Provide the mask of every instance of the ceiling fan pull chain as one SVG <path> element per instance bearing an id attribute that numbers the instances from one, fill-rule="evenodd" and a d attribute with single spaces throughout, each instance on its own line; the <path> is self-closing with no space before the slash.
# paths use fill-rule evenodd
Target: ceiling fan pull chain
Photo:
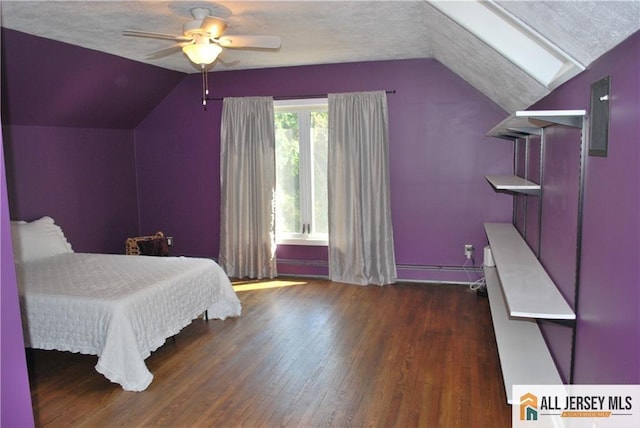
<path id="1" fill-rule="evenodd" d="M 205 88 L 205 98 L 209 99 L 208 98 L 209 94 L 208 75 L 208 70 L 205 68 L 207 67 L 203 65 L 204 69 Z"/>
<path id="2" fill-rule="evenodd" d="M 201 64 L 202 70 L 202 91 L 203 89 L 202 99 L 203 107 L 206 112 L 207 109 L 206 107 L 207 103 L 208 90 L 207 79 L 207 73 L 206 66 L 205 64 Z"/>

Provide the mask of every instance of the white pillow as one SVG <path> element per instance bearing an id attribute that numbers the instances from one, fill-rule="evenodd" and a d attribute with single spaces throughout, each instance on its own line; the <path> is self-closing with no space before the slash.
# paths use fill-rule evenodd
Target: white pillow
<path id="1" fill-rule="evenodd" d="M 21 263 L 41 259 L 55 255 L 65 253 L 72 253 L 73 251 L 62 230 L 54 221 L 51 217 L 46 216 L 32 222 L 18 221 L 11 221 L 11 228 L 15 263 Z"/>

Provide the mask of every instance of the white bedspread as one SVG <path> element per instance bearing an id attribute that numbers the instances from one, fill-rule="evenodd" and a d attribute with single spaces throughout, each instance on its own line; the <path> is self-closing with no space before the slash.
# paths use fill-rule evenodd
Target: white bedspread
<path id="1" fill-rule="evenodd" d="M 214 261 L 207 259 L 176 257 L 153 257 L 76 253 L 68 253 L 17 265 L 17 271 L 26 345 L 33 348 L 76 352 L 100 356 L 95 369 L 113 382 L 118 383 L 126 390 L 141 391 L 147 388 L 153 378 L 144 361 L 150 354 L 206 310 L 210 318 L 223 318 L 240 315 L 241 305 L 225 273 Z"/>

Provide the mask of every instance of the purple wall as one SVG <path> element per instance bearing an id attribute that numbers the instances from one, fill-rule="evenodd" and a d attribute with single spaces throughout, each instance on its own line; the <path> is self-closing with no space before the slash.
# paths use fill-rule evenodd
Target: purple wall
<path id="1" fill-rule="evenodd" d="M 52 216 L 62 227 L 76 251 L 123 253 L 125 238 L 139 233 L 135 164 L 134 129 L 153 107 L 184 78 L 184 74 L 71 45 L 2 28 L 2 117 L 10 211 L 11 219 L 33 220 L 44 215 Z"/>
<path id="2" fill-rule="evenodd" d="M 524 236 L 527 222 L 527 198 L 525 194 L 515 193 L 514 196 L 514 209 L 513 222 L 518 231 Z M 526 167 L 527 147 L 525 139 L 519 139 L 514 141 L 515 158 L 514 159 L 514 175 L 524 178 L 526 177 Z"/>
<path id="3" fill-rule="evenodd" d="M 201 76 L 197 74 L 184 80 L 150 115 L 135 131 L 136 166 L 138 183 L 140 226 L 141 233 L 146 234 L 161 230 L 174 237 L 173 254 L 196 256 L 217 257 L 219 234 L 219 128 L 220 102 L 212 102 L 204 112 L 201 102 Z M 210 83 L 214 90 L 218 86 L 216 80 L 211 78 Z"/>
<path id="4" fill-rule="evenodd" d="M 164 96 L 184 78 L 184 74 L 56 41 L 2 28 L 2 105 L 9 107 L 2 110 L 2 124 L 9 125 L 45 126 L 86 128 L 133 129 Z"/>
<path id="5" fill-rule="evenodd" d="M 545 141 L 543 191 L 541 199 L 542 209 L 542 226 L 540 244 L 540 261 L 570 306 L 574 308 L 577 239 L 578 223 L 581 133 L 578 129 L 560 126 L 553 126 L 545 129 L 544 137 Z"/>
<path id="6" fill-rule="evenodd" d="M 468 281 L 459 268 L 464 263 L 463 244 L 472 243 L 477 250 L 477 265 L 481 264 L 481 249 L 487 244 L 482 225 L 486 221 L 511 221 L 512 196 L 495 193 L 482 177 L 487 173 L 512 173 L 512 146 L 507 142 L 486 138 L 485 133 L 505 116 L 504 111 L 435 60 L 405 60 L 400 61 L 342 64 L 211 73 L 209 79 L 212 97 L 270 95 L 274 97 L 373 90 L 396 90 L 388 98 L 389 113 L 391 194 L 396 256 L 401 279 Z M 221 101 L 211 101 L 206 112 L 200 104 L 201 83 L 199 74 L 186 79 L 136 129 L 136 152 L 140 205 L 140 221 L 142 231 L 164 230 L 175 237 L 175 251 L 182 254 L 217 257 L 219 236 L 219 160 Z M 281 272 L 304 274 L 326 273 L 326 248 L 281 247 L 277 255 L 289 263 L 278 266 Z M 292 260 L 301 260 L 300 265 L 291 264 Z M 457 271 L 442 267 L 458 267 Z"/>
<path id="7" fill-rule="evenodd" d="M 536 255 L 539 249 L 539 238 L 538 234 L 540 214 L 540 196 L 526 195 L 526 216 L 527 220 L 525 230 L 525 236 L 527 242 Z M 540 184 L 541 139 L 539 136 L 530 136 L 528 140 L 528 146 L 527 150 L 528 160 L 528 171 L 527 178 L 536 183 Z"/>
<path id="8" fill-rule="evenodd" d="M 535 200 L 542 205 L 539 256 L 541 263 L 571 307 L 575 307 L 574 303 L 576 279 L 579 184 L 581 135 L 578 129 L 560 126 L 552 126 L 544 130 L 543 188 L 542 196 L 538 197 L 527 197 L 527 203 L 533 204 Z M 565 382 L 569 382 L 571 375 L 571 361 L 573 329 L 563 326 L 541 321 L 540 326 L 551 349 L 560 373 Z M 538 220 L 527 216 L 527 228 L 529 234 L 537 238 L 539 226 L 531 220 Z M 529 163 L 539 163 L 539 151 L 531 150 L 529 154 L 530 158 Z"/>
<path id="9" fill-rule="evenodd" d="M 606 75 L 611 75 L 609 150 L 608 158 L 588 157 L 586 161 L 579 291 L 579 297 L 576 303 L 577 317 L 573 383 L 640 383 L 640 272 L 639 268 L 640 240 L 640 168 L 640 145 L 638 141 L 640 131 L 640 33 L 636 33 L 590 66 L 586 71 L 557 89 L 530 109 L 590 109 L 590 85 Z M 571 279 L 576 255 L 569 250 L 576 236 L 569 236 L 574 226 L 574 218 L 565 215 L 572 207 L 564 205 L 575 203 L 576 151 L 567 151 L 567 147 L 559 147 L 548 155 L 547 162 L 565 171 L 553 180 L 545 181 L 556 207 L 543 215 L 543 225 L 542 256 L 564 294 L 568 291 L 563 286 Z M 566 375 L 567 345 L 567 329 L 555 326 L 544 331 L 556 359 Z M 553 138 L 566 138 L 554 134 Z"/>
<path id="10" fill-rule="evenodd" d="M 4 126 L 3 131 L 7 164 L 7 177 L 11 218 L 30 221 L 45 215 L 51 216 L 62 228 L 75 251 L 118 253 L 124 252 L 126 238 L 138 234 L 137 205 L 133 133 L 125 130 L 115 130 L 25 126 Z"/>
<path id="11" fill-rule="evenodd" d="M 34 425 L 23 338 L 20 312 L 19 307 L 10 228 L 3 153 L 0 150 L 0 255 L 1 259 L 0 276 L 0 374 L 0 427 L 29 427 Z M 2 144 L 2 138 L 0 134 L 0 147 Z"/>

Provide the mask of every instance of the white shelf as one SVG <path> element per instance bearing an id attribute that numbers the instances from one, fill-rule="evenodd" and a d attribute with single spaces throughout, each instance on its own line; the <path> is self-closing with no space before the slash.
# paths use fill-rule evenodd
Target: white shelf
<path id="1" fill-rule="evenodd" d="M 510 139 L 524 138 L 529 135 L 541 135 L 541 129 L 554 124 L 559 124 L 578 128 L 582 127 L 584 117 L 586 114 L 586 110 L 541 110 L 539 111 L 518 111 L 505 119 L 488 132 L 487 136 Z"/>
<path id="2" fill-rule="evenodd" d="M 512 224 L 506 223 L 485 223 L 485 228 L 489 241 L 510 316 L 518 317 L 564 320 L 575 320 L 576 316 L 549 276 L 524 240 Z"/>
<path id="3" fill-rule="evenodd" d="M 541 127 L 549 126 L 553 124 L 558 124 L 578 128 L 582 128 L 583 120 L 587 110 L 549 110 L 545 111 L 516 111 L 516 118 L 528 118 L 529 122 L 539 125 Z"/>
<path id="4" fill-rule="evenodd" d="M 508 404 L 513 404 L 512 385 L 542 384 L 561 385 L 562 381 L 539 328 L 535 321 L 530 319 L 513 319 L 507 314 L 502 292 L 502 288 L 495 268 L 485 266 L 484 271 L 492 318 L 507 400 Z"/>
<path id="5" fill-rule="evenodd" d="M 503 190 L 534 195 L 540 195 L 541 186 L 535 183 L 517 176 L 488 175 L 484 178 L 497 190 Z"/>

